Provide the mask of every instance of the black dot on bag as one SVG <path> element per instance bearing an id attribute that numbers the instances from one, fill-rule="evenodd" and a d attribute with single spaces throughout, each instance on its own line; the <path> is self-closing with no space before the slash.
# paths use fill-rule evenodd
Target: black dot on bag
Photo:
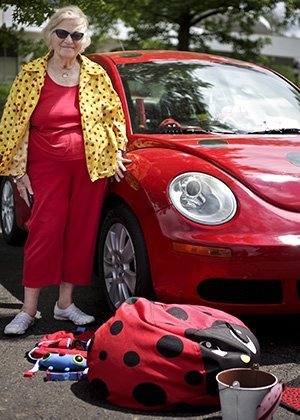
<path id="1" fill-rule="evenodd" d="M 203 375 L 198 371 L 194 370 L 186 373 L 184 377 L 186 383 L 190 385 L 200 385 L 203 381 Z"/>
<path id="2" fill-rule="evenodd" d="M 183 343 L 181 339 L 173 335 L 166 335 L 161 338 L 157 341 L 156 347 L 159 353 L 163 356 L 169 358 L 177 357 L 178 356 L 182 353 L 183 349 Z"/>
<path id="3" fill-rule="evenodd" d="M 145 406 L 155 406 L 162 405 L 167 403 L 167 397 L 166 393 L 163 388 L 156 384 L 152 383 L 141 383 L 134 388 L 132 394 L 134 399 L 141 404 Z"/>
<path id="4" fill-rule="evenodd" d="M 120 321 L 116 321 L 111 325 L 110 329 L 110 333 L 113 335 L 117 335 L 122 331 L 123 327 L 123 323 Z"/>
<path id="5" fill-rule="evenodd" d="M 126 365 L 130 367 L 136 366 L 138 365 L 140 361 L 140 357 L 139 356 L 136 352 L 132 351 L 130 351 L 124 354 L 123 360 Z"/>
<path id="6" fill-rule="evenodd" d="M 102 360 L 103 361 L 107 359 L 107 352 L 105 351 L 100 351 L 99 354 L 99 360 Z"/>
<path id="7" fill-rule="evenodd" d="M 186 311 L 185 311 L 181 308 L 177 307 L 173 307 L 168 309 L 167 309 L 166 313 L 167 312 L 172 315 L 176 318 L 182 320 L 186 320 L 188 319 L 188 315 Z"/>
<path id="8" fill-rule="evenodd" d="M 109 393 L 106 383 L 105 385 L 105 382 L 98 378 L 94 378 L 91 382 L 90 384 L 92 389 L 99 398 L 99 399 L 104 400 L 108 399 Z"/>

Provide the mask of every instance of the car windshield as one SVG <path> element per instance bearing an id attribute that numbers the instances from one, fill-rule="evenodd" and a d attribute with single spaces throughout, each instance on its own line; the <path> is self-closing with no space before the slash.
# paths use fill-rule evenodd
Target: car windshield
<path id="1" fill-rule="evenodd" d="M 214 63 L 197 60 L 182 61 L 160 61 L 119 65 L 119 69 L 127 99 L 133 129 L 134 133 L 177 133 L 200 132 L 233 133 L 255 133 L 294 134 L 300 132 L 300 93 L 291 85 L 283 79 L 269 71 L 244 65 L 221 63 Z"/>

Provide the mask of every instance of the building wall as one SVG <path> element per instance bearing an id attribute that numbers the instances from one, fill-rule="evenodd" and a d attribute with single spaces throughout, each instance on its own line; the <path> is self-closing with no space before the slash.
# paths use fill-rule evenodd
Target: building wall
<path id="1" fill-rule="evenodd" d="M 11 83 L 14 79 L 20 68 L 23 58 L 18 56 L 13 52 L 6 48 L 0 45 L 0 83 Z M 41 39 L 41 28 L 32 26 L 27 26 L 29 27 L 24 28 L 25 32 L 24 35 L 25 39 L 36 40 Z M 4 24 L 8 27 L 12 27 L 12 7 L 10 7 L 4 12 L 0 7 L 0 27 Z"/>
<path id="2" fill-rule="evenodd" d="M 262 55 L 275 58 L 282 62 L 293 62 L 293 60 L 300 60 L 300 38 L 281 36 L 268 35 L 267 38 L 269 38 L 271 42 L 263 47 L 261 51 Z M 226 53 L 231 51 L 231 46 L 228 44 L 220 43 L 216 41 L 212 41 L 211 46 L 212 50 Z M 257 34 L 253 34 L 250 38 L 254 40 L 262 37 Z"/>
<path id="3" fill-rule="evenodd" d="M 0 83 L 11 83 L 14 79 L 18 71 L 18 58 L 16 57 L 10 57 L 0 56 Z"/>

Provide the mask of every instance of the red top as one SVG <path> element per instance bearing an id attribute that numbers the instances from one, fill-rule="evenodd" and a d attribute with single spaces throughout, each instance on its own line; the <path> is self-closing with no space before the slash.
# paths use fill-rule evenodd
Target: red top
<path id="1" fill-rule="evenodd" d="M 57 84 L 46 74 L 45 82 L 37 106 L 32 114 L 30 122 L 29 159 L 32 160 L 42 156 L 56 160 L 72 160 L 85 158 L 84 144 L 81 123 L 81 116 L 79 108 L 78 91 L 79 85 L 68 87 Z"/>

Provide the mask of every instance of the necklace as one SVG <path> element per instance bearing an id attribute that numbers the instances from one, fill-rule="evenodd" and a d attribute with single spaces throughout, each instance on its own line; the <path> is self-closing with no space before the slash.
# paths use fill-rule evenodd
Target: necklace
<path id="1" fill-rule="evenodd" d="M 75 63 L 73 66 L 69 68 L 65 67 L 64 66 L 61 70 L 62 72 L 61 76 L 64 78 L 68 78 L 73 69 L 74 69 L 75 65 Z"/>
<path id="2" fill-rule="evenodd" d="M 61 77 L 64 78 L 68 78 L 72 73 L 72 72 L 76 65 L 76 64 L 77 63 L 73 64 L 73 66 L 68 68 L 67 66 L 62 66 L 64 67 L 58 66 L 56 67 L 59 69 Z"/>

